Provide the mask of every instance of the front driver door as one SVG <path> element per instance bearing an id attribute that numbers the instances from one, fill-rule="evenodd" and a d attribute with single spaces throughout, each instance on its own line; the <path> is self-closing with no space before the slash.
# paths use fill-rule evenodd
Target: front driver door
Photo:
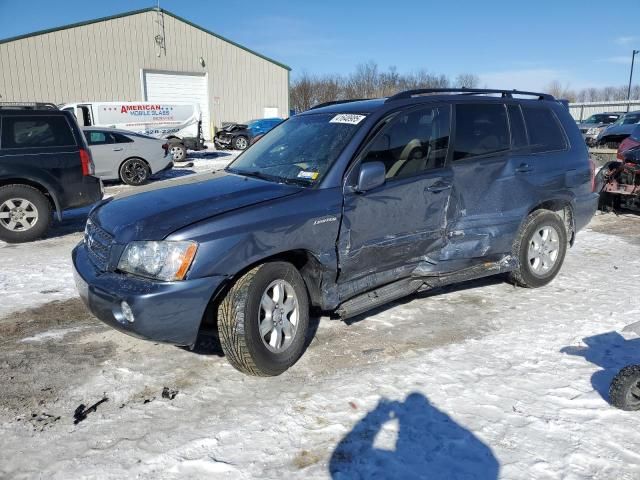
<path id="1" fill-rule="evenodd" d="M 428 256 L 438 257 L 437 253 L 443 244 L 445 212 L 452 184 L 452 174 L 446 163 L 448 150 L 451 113 L 449 106 L 425 106 L 402 112 L 389 119 L 362 153 L 345 187 L 344 210 L 338 245 L 340 284 L 375 274 L 371 279 L 373 284 L 384 283 L 391 277 L 400 278 Z M 371 161 L 381 161 L 386 165 L 386 184 L 369 191 L 358 193 L 349 185 L 357 175 L 359 165 Z"/>

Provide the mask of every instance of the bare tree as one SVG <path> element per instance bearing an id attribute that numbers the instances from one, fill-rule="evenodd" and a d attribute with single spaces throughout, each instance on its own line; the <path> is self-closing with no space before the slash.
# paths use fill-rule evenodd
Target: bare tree
<path id="1" fill-rule="evenodd" d="M 480 78 L 476 75 L 472 73 L 462 73 L 457 76 L 455 82 L 455 86 L 458 88 L 478 88 L 480 84 Z"/>

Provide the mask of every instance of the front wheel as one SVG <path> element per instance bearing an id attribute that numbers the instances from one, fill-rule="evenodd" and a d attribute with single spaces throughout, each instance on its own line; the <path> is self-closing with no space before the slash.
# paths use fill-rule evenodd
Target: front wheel
<path id="1" fill-rule="evenodd" d="M 249 144 L 249 142 L 247 138 L 243 136 L 237 136 L 233 141 L 233 143 L 234 149 L 239 150 L 244 150 L 248 148 Z"/>
<path id="2" fill-rule="evenodd" d="M 274 376 L 283 373 L 298 360 L 304 349 L 309 320 L 309 306 L 308 295 L 304 281 L 296 268 L 291 264 L 284 262 L 270 262 L 258 266 L 246 273 L 236 281 L 218 307 L 218 326 L 222 348 L 228 360 L 234 368 L 244 373 L 259 376 Z"/>
<path id="3" fill-rule="evenodd" d="M 512 253 L 519 261 L 519 268 L 510 274 L 512 282 L 523 287 L 534 288 L 543 286 L 551 282 L 559 272 L 565 257 L 567 246 L 567 234 L 564 222 L 556 213 L 548 210 L 538 210 L 530 214 L 520 228 L 513 245 Z"/>

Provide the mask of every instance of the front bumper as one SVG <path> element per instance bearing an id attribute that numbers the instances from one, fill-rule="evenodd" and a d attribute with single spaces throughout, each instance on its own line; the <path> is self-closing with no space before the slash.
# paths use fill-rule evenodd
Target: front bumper
<path id="1" fill-rule="evenodd" d="M 233 139 L 232 137 L 223 137 L 218 136 L 214 137 L 214 145 L 217 147 L 224 148 L 228 148 L 231 146 Z"/>
<path id="2" fill-rule="evenodd" d="M 72 253 L 76 286 L 83 301 L 92 313 L 99 319 L 115 329 L 136 337 L 179 345 L 191 345 L 195 344 L 199 328 L 206 308 L 214 294 L 226 277 L 218 276 L 174 282 L 160 282 L 114 272 L 100 272 L 89 259 L 84 242 L 75 247 Z M 128 303 L 135 317 L 134 323 L 128 322 L 122 313 L 121 304 L 124 300 Z"/>

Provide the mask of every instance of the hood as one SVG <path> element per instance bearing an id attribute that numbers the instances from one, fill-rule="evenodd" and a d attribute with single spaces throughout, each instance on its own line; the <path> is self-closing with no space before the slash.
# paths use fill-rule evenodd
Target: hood
<path id="1" fill-rule="evenodd" d="M 223 126 L 222 130 L 228 132 L 232 132 L 238 130 L 247 129 L 249 125 L 236 123 L 232 123 L 224 126 Z"/>
<path id="2" fill-rule="evenodd" d="M 115 236 L 117 242 L 124 243 L 134 240 L 160 240 L 177 230 L 205 219 L 241 208 L 301 192 L 302 187 L 281 184 L 219 171 L 221 172 L 189 176 L 182 179 L 140 188 L 130 193 L 118 195 L 94 209 L 91 216 L 103 228 Z"/>
<path id="3" fill-rule="evenodd" d="M 636 126 L 636 124 L 625 124 L 621 125 L 611 125 L 601 132 L 601 136 L 608 135 L 630 135 Z"/>

